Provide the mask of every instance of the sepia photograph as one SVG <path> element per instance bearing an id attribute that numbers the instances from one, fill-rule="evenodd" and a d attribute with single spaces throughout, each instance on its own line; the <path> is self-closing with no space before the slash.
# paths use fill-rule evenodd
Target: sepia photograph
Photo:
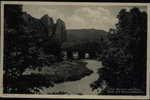
<path id="1" fill-rule="evenodd" d="M 8 94 L 53 95 L 66 95 L 64 96 L 75 95 L 82 96 L 86 95 L 105 96 L 109 95 L 118 96 L 146 96 L 147 92 L 147 60 L 148 22 L 148 7 L 145 5 L 105 5 L 72 4 L 66 3 L 51 4 L 15 3 L 3 3 L 3 33 L 1 33 L 3 43 L 2 69 L 2 89 L 3 94 Z"/>

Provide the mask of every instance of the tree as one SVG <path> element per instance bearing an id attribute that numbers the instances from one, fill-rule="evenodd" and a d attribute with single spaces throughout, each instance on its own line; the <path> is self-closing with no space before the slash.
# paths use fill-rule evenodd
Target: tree
<path id="1" fill-rule="evenodd" d="M 123 89 L 136 88 L 141 89 L 142 92 L 143 90 L 143 94 L 147 91 L 145 90 L 146 86 L 146 52 L 147 46 L 146 48 L 147 42 L 146 44 L 147 38 L 147 15 L 145 12 L 141 12 L 138 8 L 134 7 L 129 11 L 124 10 L 126 9 L 122 9 L 119 13 L 117 17 L 119 21 L 116 25 L 116 30 L 112 31 L 116 33 L 108 35 L 108 41 L 104 43 L 107 47 L 103 50 L 103 53 L 102 62 L 105 68 L 99 69 L 100 78 L 94 83 L 98 85 L 93 85 L 95 88 L 101 86 L 100 81 L 101 83 L 104 79 L 108 85 L 109 88 L 106 89 L 112 88 L 116 88 L 115 89 L 119 88 Z M 106 90 L 105 93 L 107 94 Z"/>

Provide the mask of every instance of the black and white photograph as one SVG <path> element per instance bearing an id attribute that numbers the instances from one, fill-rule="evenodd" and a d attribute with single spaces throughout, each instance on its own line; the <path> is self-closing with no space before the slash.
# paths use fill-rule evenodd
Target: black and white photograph
<path id="1" fill-rule="evenodd" d="M 29 4 L 31 3 L 13 4 L 7 3 L 3 5 L 3 52 L 3 94 L 10 94 L 55 95 L 77 95 L 82 96 L 86 95 L 105 96 L 109 95 L 120 96 L 146 96 L 147 92 L 147 51 L 148 29 L 148 14 L 146 5 L 106 5 L 108 4 L 102 5 L 95 4 L 90 5 L 82 4 L 81 5 L 64 3 L 61 5 L 60 3 L 52 5 L 53 4 Z"/>

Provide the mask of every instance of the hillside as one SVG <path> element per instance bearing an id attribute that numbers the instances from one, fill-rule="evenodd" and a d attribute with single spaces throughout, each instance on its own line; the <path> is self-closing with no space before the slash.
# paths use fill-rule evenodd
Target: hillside
<path id="1" fill-rule="evenodd" d="M 79 42 L 94 40 L 98 40 L 102 38 L 100 37 L 104 37 L 109 33 L 103 30 L 89 29 L 70 29 L 72 30 L 67 30 L 68 38 L 68 40 L 66 41 L 71 42 L 78 42 L 81 41 Z"/>

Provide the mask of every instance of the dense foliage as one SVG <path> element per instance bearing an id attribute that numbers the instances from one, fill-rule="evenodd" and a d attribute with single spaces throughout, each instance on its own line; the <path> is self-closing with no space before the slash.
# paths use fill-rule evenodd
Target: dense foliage
<path id="1" fill-rule="evenodd" d="M 33 68 L 33 69 L 38 67 L 40 68 L 47 65 L 48 66 L 60 59 L 60 55 L 61 49 L 60 51 L 61 44 L 54 41 L 49 37 L 52 37 L 47 35 L 49 34 L 47 30 L 47 29 L 40 20 L 36 19 L 22 11 L 22 5 L 5 5 L 4 8 L 4 58 L 4 92 L 10 93 L 14 93 L 16 92 L 21 93 L 30 92 L 28 91 L 24 90 L 29 88 L 26 88 L 32 86 L 30 85 L 26 85 L 28 86 L 23 89 L 19 87 L 22 87 L 22 84 L 15 84 L 19 81 L 25 81 L 24 77 L 22 74 L 25 70 L 27 68 Z M 38 81 L 39 80 L 35 80 L 34 82 Z M 57 34 L 61 33 L 61 29 L 59 33 Z"/>
<path id="2" fill-rule="evenodd" d="M 101 41 L 104 39 L 102 38 L 98 39 L 100 40 L 95 40 L 81 41 L 78 43 L 69 42 L 64 44 L 62 48 L 63 50 L 67 51 L 67 57 L 71 59 L 73 59 L 73 54 L 74 52 L 78 52 L 78 57 L 79 55 L 78 59 L 85 59 L 85 54 L 87 53 L 89 54 L 89 58 L 92 59 L 96 59 L 99 54 L 101 54 L 102 50 L 102 46 L 101 43 L 102 45 Z"/>
<path id="3" fill-rule="evenodd" d="M 117 17 L 118 18 L 118 22 L 116 25 L 116 29 L 112 29 L 110 30 L 110 34 L 108 35 L 108 39 L 104 41 L 104 45 L 103 52 L 101 57 L 102 63 L 105 67 L 101 69 L 100 68 L 98 72 L 100 76 L 100 77 L 93 85 L 92 83 L 93 88 L 102 87 L 102 83 L 105 81 L 108 86 L 102 93 L 106 94 L 112 94 L 108 91 L 113 88 L 114 93 L 111 93 L 115 95 L 115 90 L 116 92 L 118 88 L 123 90 L 124 89 L 140 89 L 142 95 L 143 94 L 147 91 L 145 91 L 146 85 L 146 64 L 147 36 L 147 16 L 146 12 L 141 11 L 137 8 L 133 8 L 129 11 L 124 10 L 126 9 L 122 9 L 119 13 Z M 116 93 L 117 94 L 121 94 L 123 93 L 117 92 Z"/>

